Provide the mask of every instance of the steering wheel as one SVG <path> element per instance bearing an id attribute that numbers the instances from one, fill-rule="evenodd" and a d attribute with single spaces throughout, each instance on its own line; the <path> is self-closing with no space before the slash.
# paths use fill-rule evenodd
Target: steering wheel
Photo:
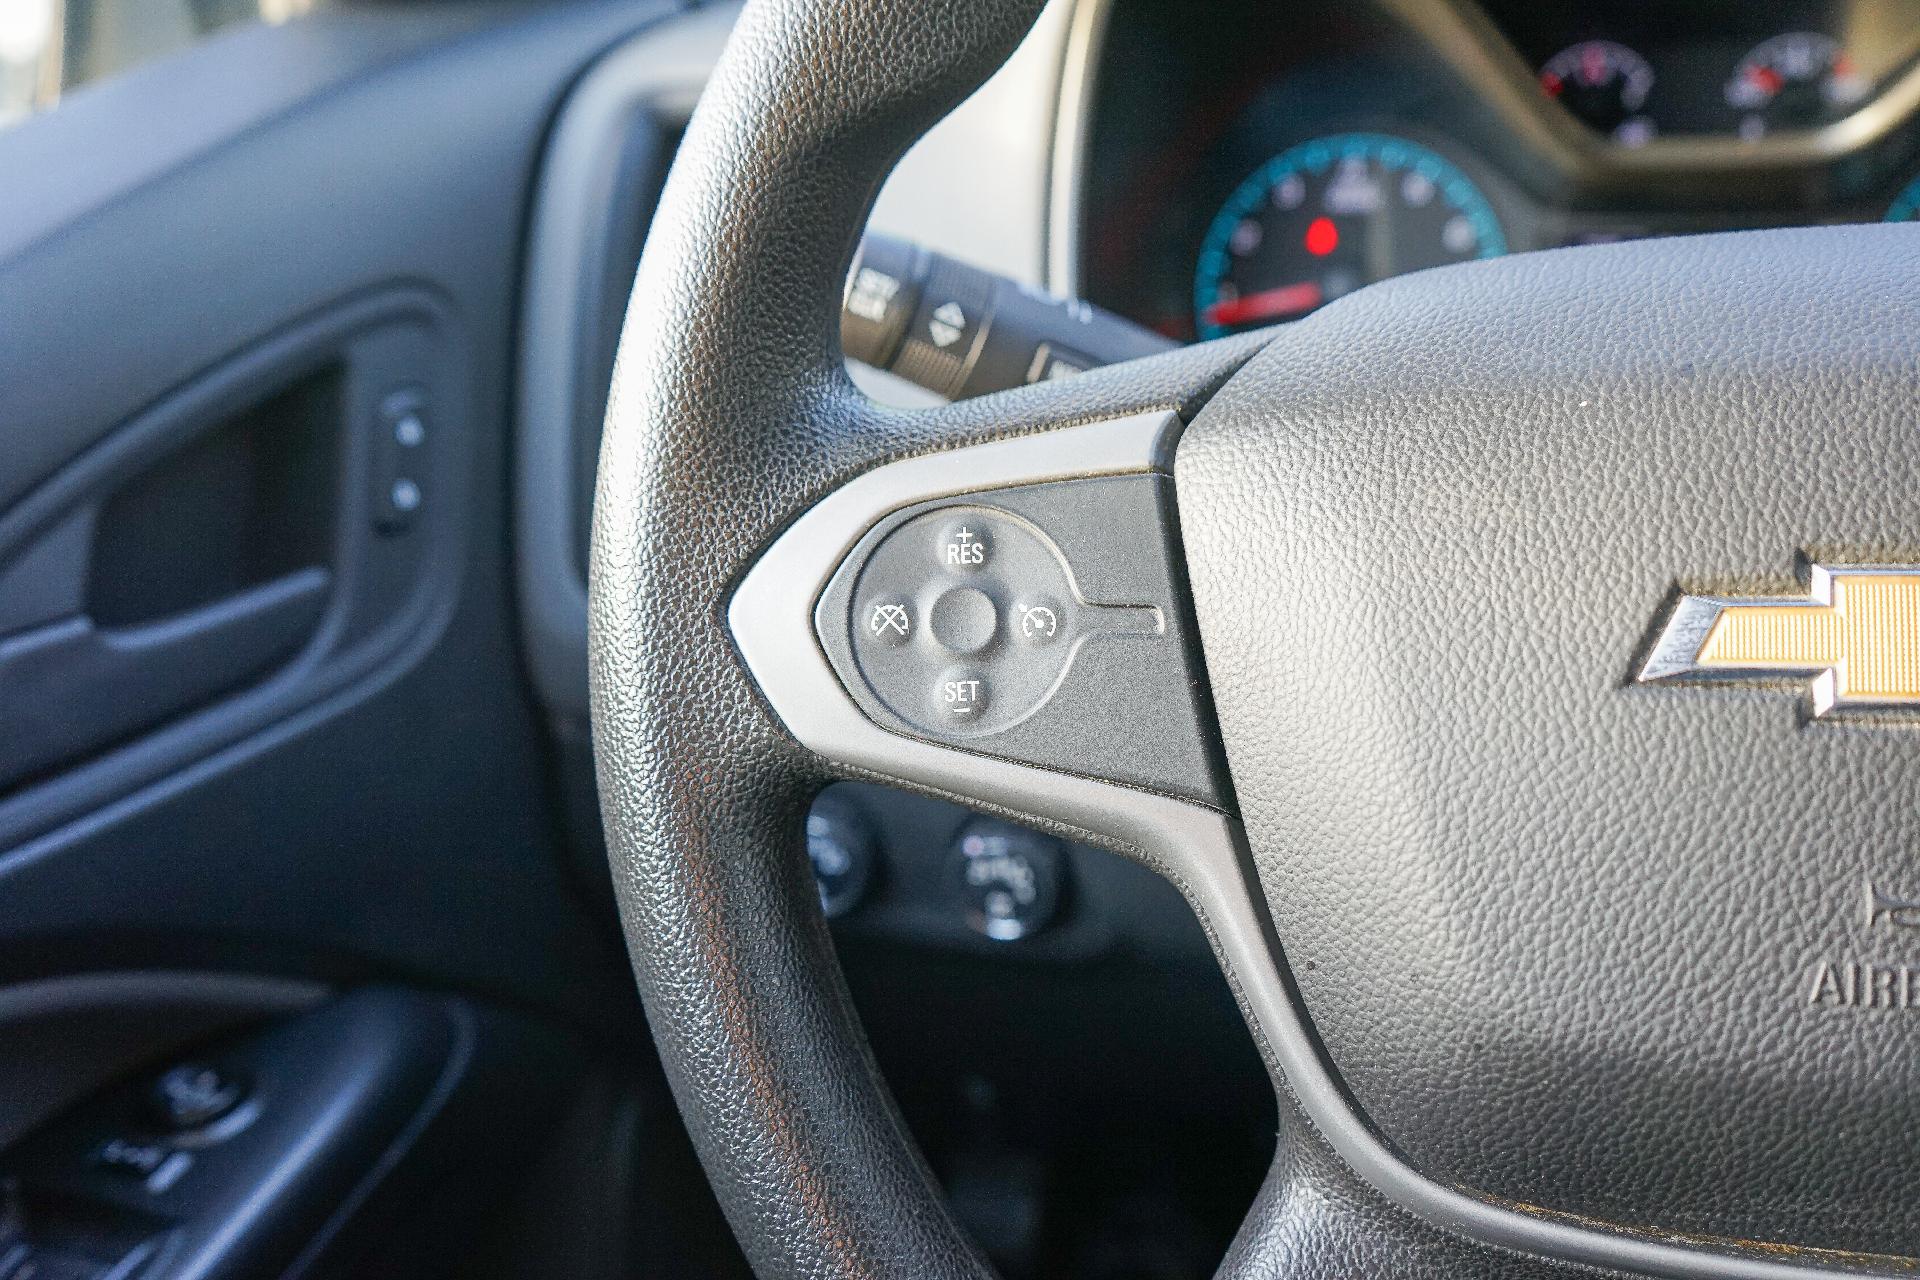
<path id="1" fill-rule="evenodd" d="M 876 1071 L 841 980 L 800 839 L 809 799 L 834 778 L 881 779 L 1110 847 L 1168 875 L 1203 923 L 1274 1078 L 1282 1119 L 1275 1164 L 1221 1270 L 1230 1277 L 1907 1274 L 1920 1267 L 1920 904 L 1920 739 L 1906 720 L 1920 698 L 1920 360 L 1920 241 L 1909 228 L 1821 228 L 1559 250 L 1426 272 L 1358 292 L 1300 323 L 1001 395 L 911 413 L 877 408 L 848 383 L 836 323 L 850 257 L 879 182 L 911 141 L 989 75 L 1036 16 L 1037 0 L 752 0 L 693 119 L 661 203 L 625 322 L 599 472 L 591 578 L 594 731 L 611 857 L 640 992 L 679 1104 L 722 1204 L 760 1276 L 956 1277 L 990 1270 L 948 1214 Z"/>

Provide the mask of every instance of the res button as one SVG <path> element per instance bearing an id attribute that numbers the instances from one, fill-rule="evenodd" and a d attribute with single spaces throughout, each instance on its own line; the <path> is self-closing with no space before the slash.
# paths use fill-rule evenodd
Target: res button
<path id="1" fill-rule="evenodd" d="M 984 521 L 977 519 L 949 522 L 941 527 L 935 547 L 938 565 L 943 569 L 954 572 L 976 572 L 988 566 L 992 553 L 992 540 Z"/>

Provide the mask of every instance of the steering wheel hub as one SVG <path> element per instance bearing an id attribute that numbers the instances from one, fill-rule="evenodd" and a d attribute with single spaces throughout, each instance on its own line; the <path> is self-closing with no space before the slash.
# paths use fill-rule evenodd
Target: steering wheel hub
<path id="1" fill-rule="evenodd" d="M 1920 1162 L 1913 1161 L 1920 1036 L 1904 976 L 1920 952 L 1896 905 L 1920 889 L 1920 737 L 1879 720 L 1812 724 L 1793 697 L 1812 682 L 1831 691 L 1806 707 L 1884 713 L 1909 697 L 1920 625 L 1908 570 L 1810 572 L 1796 551 L 1834 564 L 1911 565 L 1920 546 L 1913 354 L 1886 336 L 1920 330 L 1920 264 L 1908 240 L 1864 230 L 1712 239 L 1525 257 L 1389 282 L 1285 331 L 1212 402 L 1182 440 L 1176 472 L 1202 634 L 1248 837 L 1293 980 L 1329 1057 L 1363 1113 L 1417 1169 L 1492 1197 L 1632 1226 L 1893 1254 L 1920 1238 Z"/>

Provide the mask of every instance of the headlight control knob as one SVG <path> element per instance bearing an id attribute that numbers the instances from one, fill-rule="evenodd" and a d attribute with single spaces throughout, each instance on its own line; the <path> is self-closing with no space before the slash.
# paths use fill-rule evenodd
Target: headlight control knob
<path id="1" fill-rule="evenodd" d="M 969 822 L 957 836 L 952 853 L 951 882 L 966 921 L 976 931 L 995 941 L 1013 941 L 1028 937 L 1050 924 L 1058 913 L 1065 875 L 1064 845 L 1058 840 L 995 820 L 981 819 Z"/>

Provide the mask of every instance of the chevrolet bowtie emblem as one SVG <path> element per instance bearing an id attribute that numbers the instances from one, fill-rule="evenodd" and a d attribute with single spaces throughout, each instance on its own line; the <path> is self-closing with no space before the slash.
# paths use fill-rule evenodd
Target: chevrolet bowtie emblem
<path id="1" fill-rule="evenodd" d="M 1637 680 L 1644 682 L 1687 680 L 1784 682 L 1811 680 L 1813 712 L 1906 708 L 1920 712 L 1920 566 L 1814 567 L 1806 596 L 1743 598 L 1686 595 L 1679 598 Z"/>

